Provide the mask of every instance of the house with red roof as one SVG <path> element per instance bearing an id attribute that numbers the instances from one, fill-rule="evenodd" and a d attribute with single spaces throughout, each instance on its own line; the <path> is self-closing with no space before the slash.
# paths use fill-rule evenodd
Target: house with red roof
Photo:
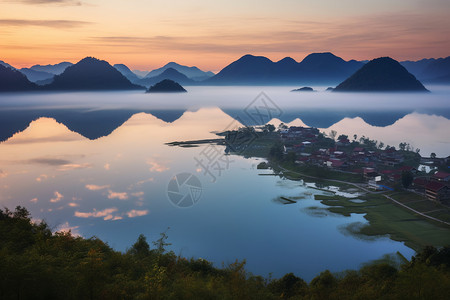
<path id="1" fill-rule="evenodd" d="M 425 189 L 426 195 L 430 200 L 437 202 L 444 203 L 449 201 L 450 199 L 450 188 L 444 183 L 436 181 L 431 181 L 426 185 Z"/>
<path id="2" fill-rule="evenodd" d="M 436 181 L 445 182 L 449 182 L 450 180 L 450 173 L 442 172 L 443 171 L 439 171 L 433 175 L 432 179 Z"/>

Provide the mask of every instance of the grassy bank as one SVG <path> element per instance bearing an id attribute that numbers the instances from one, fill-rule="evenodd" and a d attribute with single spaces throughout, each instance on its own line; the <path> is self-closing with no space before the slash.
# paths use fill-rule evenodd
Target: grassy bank
<path id="1" fill-rule="evenodd" d="M 362 203 L 357 203 L 351 202 L 348 198 L 337 196 L 316 195 L 315 199 L 328 206 L 328 211 L 348 216 L 352 213 L 364 213 L 369 224 L 362 227 L 349 226 L 348 232 L 361 239 L 361 235 L 373 236 L 389 234 L 391 239 L 404 242 L 409 247 L 418 250 L 428 245 L 439 246 L 450 245 L 450 227 L 426 220 L 419 216 L 407 210 L 396 205 L 381 195 L 377 194 L 367 194 L 357 198 L 366 201 Z"/>

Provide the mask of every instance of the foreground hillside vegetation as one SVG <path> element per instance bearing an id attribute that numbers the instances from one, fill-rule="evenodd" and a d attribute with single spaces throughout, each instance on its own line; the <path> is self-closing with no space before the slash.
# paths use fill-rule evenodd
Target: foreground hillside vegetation
<path id="1" fill-rule="evenodd" d="M 23 207 L 17 207 L 14 212 L 7 209 L 0 210 L 0 299 L 446 299 L 450 293 L 450 246 L 439 249 L 428 247 L 424 249 L 409 261 L 400 266 L 383 262 L 377 262 L 363 267 L 357 271 L 347 271 L 337 274 L 333 274 L 327 270 L 321 273 L 309 283 L 290 273 L 279 279 L 268 279 L 250 274 L 245 270 L 245 261 L 238 261 L 228 266 L 217 268 L 204 259 L 187 259 L 166 251 L 167 236 L 164 232 L 151 248 L 143 235 L 139 236 L 136 242 L 125 254 L 114 250 L 101 240 L 95 237 L 87 239 L 62 232 L 52 233 L 46 222 L 36 223 L 32 222 L 29 212 Z"/>

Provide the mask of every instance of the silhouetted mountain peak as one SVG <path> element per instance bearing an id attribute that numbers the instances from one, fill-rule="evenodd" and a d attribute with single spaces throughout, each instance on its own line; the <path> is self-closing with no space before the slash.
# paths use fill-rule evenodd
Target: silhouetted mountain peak
<path id="1" fill-rule="evenodd" d="M 93 57 L 86 57 L 78 62 L 78 63 L 69 67 L 60 75 L 55 76 L 53 83 L 48 86 L 49 89 L 66 90 L 120 90 L 141 89 L 142 87 L 132 84 L 129 80 L 116 69 L 107 62 Z"/>
<path id="2" fill-rule="evenodd" d="M 180 72 L 173 68 L 168 68 L 159 76 L 172 76 L 172 75 L 184 77 L 184 78 L 188 79 L 188 77 L 184 74 Z"/>
<path id="3" fill-rule="evenodd" d="M 364 65 L 361 69 L 337 86 L 333 91 L 427 91 L 423 85 L 397 61 L 389 57 L 382 57 L 373 60 Z"/>
<path id="4" fill-rule="evenodd" d="M 115 64 L 113 67 L 116 69 L 124 76 L 133 83 L 137 84 L 140 78 L 133 72 L 129 68 L 129 67 L 124 64 Z"/>
<path id="5" fill-rule="evenodd" d="M 255 56 L 248 54 L 246 54 L 236 61 L 236 62 L 241 63 L 253 62 L 254 63 L 273 63 L 271 60 L 266 57 L 262 56 Z"/>
<path id="6" fill-rule="evenodd" d="M 319 64 L 323 65 L 327 65 L 339 63 L 345 63 L 345 61 L 341 58 L 337 56 L 336 56 L 330 52 L 325 52 L 323 53 L 314 53 L 310 54 L 304 58 L 300 64 L 305 65 L 315 65 Z"/>
<path id="7" fill-rule="evenodd" d="M 292 58 L 290 57 L 286 57 L 280 60 L 281 61 L 276 62 L 276 64 L 281 65 L 295 65 L 299 64 Z"/>
<path id="8" fill-rule="evenodd" d="M 181 85 L 176 82 L 172 80 L 166 79 L 165 79 L 160 82 L 157 83 L 151 87 L 147 90 L 147 93 L 153 93 L 158 92 L 156 93 L 163 92 L 187 92 Z"/>
<path id="9" fill-rule="evenodd" d="M 16 69 L 12 69 L 1 64 L 0 65 L 0 91 L 26 91 L 33 90 L 37 88 L 37 86 L 29 81 L 26 76 L 17 70 Z"/>
<path id="10" fill-rule="evenodd" d="M 1 60 L 0 61 L 0 65 L 7 67 L 11 69 L 17 69 L 15 68 L 9 64 Z"/>

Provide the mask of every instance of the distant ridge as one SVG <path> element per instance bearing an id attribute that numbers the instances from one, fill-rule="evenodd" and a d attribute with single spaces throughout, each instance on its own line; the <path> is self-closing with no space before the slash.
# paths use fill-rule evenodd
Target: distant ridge
<path id="1" fill-rule="evenodd" d="M 214 73 L 209 71 L 203 71 L 196 67 L 190 67 L 178 64 L 179 63 L 172 62 L 167 63 L 167 64 L 160 68 L 151 71 L 143 78 L 148 78 L 155 77 L 161 74 L 166 70 L 170 68 L 174 69 L 188 77 L 190 79 L 198 81 L 201 81 L 211 77 L 214 76 Z"/>
<path id="2" fill-rule="evenodd" d="M 423 82 L 434 84 L 450 84 L 450 80 L 447 78 L 450 78 L 450 55 L 449 57 L 443 58 L 433 59 L 435 58 L 428 59 L 424 59 L 417 61 L 404 61 L 400 63 L 419 80 Z"/>
<path id="3" fill-rule="evenodd" d="M 56 75 L 52 83 L 44 87 L 49 90 L 125 90 L 144 89 L 143 87 L 132 83 L 124 76 L 107 62 L 91 57 L 86 57 L 74 65 L 70 66 L 61 75 Z"/>
<path id="4" fill-rule="evenodd" d="M 116 69 L 123 75 L 131 82 L 136 84 L 140 79 L 137 75 L 133 72 L 124 64 L 115 64 L 113 67 Z"/>
<path id="5" fill-rule="evenodd" d="M 400 63 L 389 57 L 381 57 L 371 61 L 365 65 L 351 76 L 336 87 L 333 91 L 336 92 L 342 91 L 357 92 L 373 92 L 396 91 L 427 91 L 420 81 L 417 80 L 414 75 L 408 72 Z"/>
<path id="6" fill-rule="evenodd" d="M 29 69 L 36 71 L 51 73 L 51 74 L 58 75 L 64 72 L 66 68 L 74 64 L 70 63 L 71 62 L 61 62 L 61 63 L 50 65 L 52 64 L 44 65 L 34 65 Z"/>
<path id="7" fill-rule="evenodd" d="M 51 79 L 55 76 L 54 74 L 42 71 L 37 71 L 30 68 L 23 68 L 18 70 L 19 71 L 25 75 L 30 81 L 35 83 L 39 81 L 43 81 Z"/>
<path id="8" fill-rule="evenodd" d="M 159 75 L 154 77 L 147 77 L 139 80 L 137 83 L 144 86 L 149 87 L 153 85 L 166 79 L 168 79 L 180 83 L 178 84 L 187 85 L 195 85 L 198 83 L 193 80 L 189 78 L 175 69 L 171 68 L 169 68 L 165 70 Z"/>
<path id="9" fill-rule="evenodd" d="M 223 69 L 215 76 L 203 82 L 210 85 L 269 85 L 273 84 L 277 85 L 306 84 L 337 84 L 349 76 L 364 65 L 363 63 L 352 60 L 347 62 L 340 58 L 329 52 L 323 53 L 314 53 L 307 56 L 302 62 L 298 63 L 293 58 L 287 57 L 277 62 L 274 62 L 263 56 L 244 55 L 236 61 L 230 64 Z"/>
<path id="10" fill-rule="evenodd" d="M 8 92 L 25 91 L 29 91 L 36 90 L 37 86 L 33 83 L 28 80 L 26 76 L 17 70 L 6 67 L 0 63 L 0 92 Z"/>

